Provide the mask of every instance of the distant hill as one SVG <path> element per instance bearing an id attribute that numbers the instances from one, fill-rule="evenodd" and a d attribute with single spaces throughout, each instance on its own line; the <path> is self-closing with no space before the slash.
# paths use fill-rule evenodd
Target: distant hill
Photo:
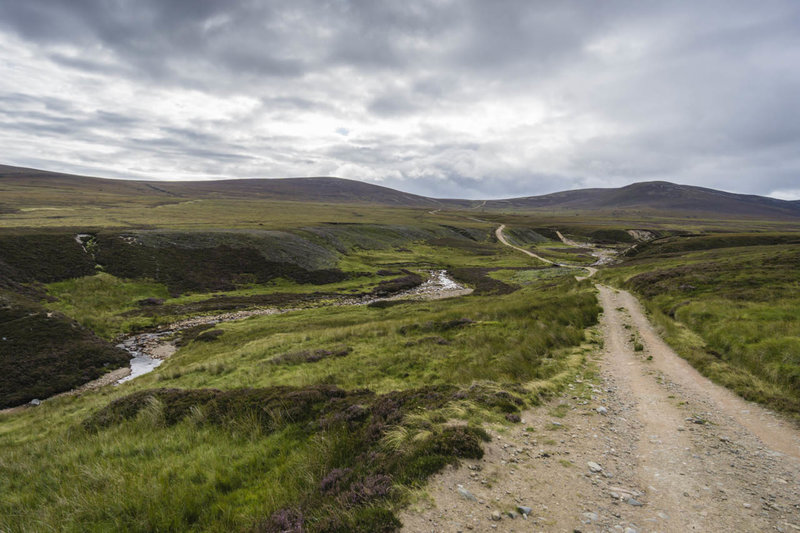
<path id="1" fill-rule="evenodd" d="M 618 188 L 597 188 L 566 191 L 544 195 L 498 200 L 479 201 L 429 198 L 363 182 L 331 177 L 264 179 L 244 179 L 178 182 L 105 179 L 0 165 L 0 213 L 13 209 L 15 202 L 28 205 L 39 195 L 50 203 L 69 204 L 88 194 L 110 201 L 132 199 L 170 202 L 203 198 L 245 198 L 285 201 L 363 204 L 430 209 L 464 209 L 542 211 L 599 211 L 612 212 L 618 210 L 705 216 L 767 218 L 800 218 L 800 201 L 786 201 L 759 196 L 730 193 L 711 189 L 659 181 L 638 183 Z"/>
<path id="2" fill-rule="evenodd" d="M 792 217 L 800 217 L 800 202 L 780 200 L 761 196 L 730 193 L 707 188 L 656 181 L 637 183 L 618 188 L 597 188 L 566 191 L 538 196 L 487 201 L 484 207 L 490 209 L 595 211 L 630 210 L 664 211 L 708 215 L 779 218 Z"/>
<path id="3" fill-rule="evenodd" d="M 142 195 L 189 199 L 204 198 L 252 198 L 288 201 L 371 204 L 405 207 L 442 207 L 442 203 L 438 200 L 399 191 L 389 188 L 353 180 L 330 177 L 313 177 L 270 179 L 243 179 L 196 181 L 146 181 L 97 178 L 0 165 L 0 192 L 4 184 L 30 188 L 58 188 L 67 193 L 86 193 L 90 191 L 101 191 L 106 195 Z"/>

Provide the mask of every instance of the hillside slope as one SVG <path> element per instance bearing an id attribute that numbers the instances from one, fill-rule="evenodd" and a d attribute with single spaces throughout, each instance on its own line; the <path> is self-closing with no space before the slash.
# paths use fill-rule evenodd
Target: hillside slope
<path id="1" fill-rule="evenodd" d="M 712 215 L 760 217 L 800 217 L 800 203 L 753 195 L 731 193 L 700 187 L 656 181 L 637 183 L 618 188 L 597 188 L 566 191 L 546 195 L 502 200 L 487 201 L 485 207 L 489 209 L 513 209 L 534 210 L 538 209 L 587 211 L 624 209 L 629 210 L 655 210 Z"/>
<path id="2" fill-rule="evenodd" d="M 705 188 L 659 181 L 637 183 L 618 188 L 597 188 L 566 191 L 537 196 L 481 201 L 429 198 L 359 181 L 330 177 L 285 178 L 277 179 L 241 179 L 181 182 L 104 179 L 0 165 L 0 214 L 11 212 L 21 207 L 83 205 L 90 193 L 94 201 L 112 203 L 127 202 L 150 205 L 201 199 L 238 199 L 368 205 L 409 208 L 506 210 L 529 211 L 609 212 L 618 210 L 677 214 L 689 216 L 740 217 L 775 219 L 800 218 L 800 202 L 726 192 Z"/>
<path id="3" fill-rule="evenodd" d="M 242 179 L 199 181 L 147 181 L 108 179 L 80 176 L 0 165 L 0 191 L 7 191 L 15 196 L 33 197 L 39 193 L 49 198 L 56 189 L 60 194 L 62 204 L 73 199 L 78 201 L 81 195 L 91 192 L 110 197 L 144 197 L 169 201 L 180 199 L 228 198 L 266 199 L 280 201 L 323 202 L 369 204 L 408 207 L 441 207 L 441 201 L 359 181 L 328 177 L 283 178 L 279 179 Z"/>

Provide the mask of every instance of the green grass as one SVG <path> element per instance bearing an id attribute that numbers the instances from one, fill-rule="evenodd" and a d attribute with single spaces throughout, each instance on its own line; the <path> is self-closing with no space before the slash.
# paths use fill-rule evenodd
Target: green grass
<path id="1" fill-rule="evenodd" d="M 38 408 L 0 418 L 0 531 L 160 530 L 276 531 L 301 517 L 308 531 L 388 531 L 398 527 L 393 513 L 406 502 L 406 495 L 434 472 L 462 457 L 480 457 L 481 424 L 507 424 L 505 416 L 564 388 L 585 365 L 587 332 L 596 322 L 599 309 L 590 283 L 577 283 L 570 275 L 549 277 L 509 294 L 406 303 L 383 309 L 363 306 L 319 307 L 217 325 L 218 337 L 188 339 L 178 352 L 152 373 L 120 386 L 46 402 Z M 413 265 L 417 268 L 526 268 L 537 262 L 489 242 L 445 241 L 435 245 L 423 242 L 365 250 L 353 249 L 338 265 L 345 271 L 366 274 L 329 285 L 313 286 L 282 280 L 241 287 L 223 297 L 258 297 L 278 292 L 305 295 L 318 290 L 344 292 L 369 290 L 386 277 L 374 273 Z M 140 317 L 138 299 L 165 298 L 164 306 L 197 304 L 210 297 L 196 292 L 170 299 L 165 285 L 144 280 L 126 280 L 103 274 L 49 284 L 52 306 L 110 336 L 148 320 L 165 320 L 167 316 Z M 309 410 L 296 411 L 292 394 L 314 397 L 321 390 L 337 399 L 309 404 Z"/>
<path id="2" fill-rule="evenodd" d="M 168 292 L 165 285 L 159 283 L 144 281 L 122 280 L 103 272 L 93 276 L 66 280 L 48 285 L 48 293 L 58 301 L 48 304 L 51 309 L 59 311 L 73 318 L 99 335 L 109 339 L 138 326 L 150 325 L 151 320 L 143 317 L 130 318 L 122 316 L 125 312 L 139 308 L 138 301 L 148 298 L 168 299 Z"/>
<path id="3" fill-rule="evenodd" d="M 537 244 L 528 247 L 529 250 L 545 258 L 558 263 L 573 265 L 590 265 L 597 260 L 591 255 L 591 249 L 587 248 L 574 248 L 559 242 L 550 242 Z"/>
<path id="4" fill-rule="evenodd" d="M 152 281 L 123 279 L 104 273 L 95 275 L 47 284 L 48 295 L 56 299 L 45 303 L 49 309 L 62 312 L 103 337 L 110 339 L 148 327 L 157 326 L 199 314 L 213 314 L 227 311 L 226 306 L 232 302 L 242 302 L 235 308 L 264 307 L 260 302 L 276 302 L 265 306 L 272 307 L 283 307 L 287 305 L 306 306 L 314 304 L 312 300 L 292 299 L 292 295 L 307 296 L 322 292 L 331 296 L 320 301 L 318 305 L 328 302 L 337 294 L 341 297 L 370 292 L 391 277 L 371 275 L 350 279 L 342 282 L 319 285 L 303 284 L 281 278 L 265 284 L 250 285 L 239 289 L 212 294 L 204 293 L 190 293 L 170 298 L 166 285 Z M 137 303 L 148 298 L 163 300 L 163 304 L 156 306 L 144 306 Z"/>
<path id="5" fill-rule="evenodd" d="M 0 464 L 0 483 L 4 496 L 0 504 L 0 526 L 5 531 L 187 531 L 281 531 L 274 526 L 281 516 L 304 515 L 306 531 L 364 531 L 393 530 L 398 523 L 391 512 L 405 499 L 401 486 L 417 484 L 431 473 L 461 457 L 480 458 L 483 432 L 473 428 L 433 427 L 459 411 L 452 409 L 441 412 L 429 409 L 438 393 L 432 390 L 414 400 L 413 396 L 365 399 L 367 419 L 344 427 L 335 424 L 324 431 L 285 420 L 270 428 L 252 411 L 243 410 L 233 418 L 214 421 L 193 407 L 188 416 L 173 420 L 166 416 L 171 400 L 150 396 L 138 413 L 103 428 L 59 427 L 46 436 L 37 434 L 26 445 L 5 447 Z M 412 442 L 388 441 L 370 433 L 379 419 L 385 424 L 406 409 L 410 416 L 416 401 L 427 407 L 425 435 L 415 432 Z M 41 426 L 51 415 L 63 414 L 64 405 L 44 407 L 33 415 Z M 387 400 L 405 401 L 405 405 L 386 411 Z"/>
<path id="6" fill-rule="evenodd" d="M 428 209 L 408 208 L 394 208 L 379 206 L 292 202 L 255 199 L 199 199 L 159 204 L 150 198 L 142 198 L 140 202 L 131 197 L 116 198 L 107 203 L 93 194 L 85 195 L 82 200 L 65 201 L 60 197 L 43 195 L 43 191 L 37 191 L 36 196 L 20 193 L 17 205 L 23 207 L 17 212 L 0 214 L 0 228 L 164 228 L 191 230 L 218 228 L 232 229 L 243 228 L 282 230 L 317 226 L 328 223 L 428 224 L 433 225 L 452 223 L 478 227 L 486 225 L 447 213 L 430 214 Z M 14 201 L 13 191 L 4 191 L 10 203 Z M 31 204 L 26 206 L 20 202 Z"/>
<path id="7" fill-rule="evenodd" d="M 466 242 L 455 242 L 448 246 L 436 246 L 422 242 L 412 242 L 401 246 L 378 250 L 357 250 L 344 257 L 338 265 L 344 271 L 364 270 L 365 265 L 375 268 L 422 267 L 441 268 L 468 267 L 509 267 L 540 266 L 538 261 L 498 243 L 483 243 L 480 253 L 474 253 L 476 243 Z"/>
<path id="8" fill-rule="evenodd" d="M 18 446 L 4 452 L 2 461 L 3 499 L 0 527 L 8 531 L 37 531 L 48 530 L 71 531 L 143 531 L 205 529 L 212 524 L 215 530 L 244 530 L 252 525 L 252 517 L 267 514 L 276 503 L 292 499 L 309 483 L 309 474 L 320 465 L 313 463 L 315 449 L 325 446 L 292 429 L 261 436 L 257 427 L 221 428 L 205 426 L 188 421 L 168 429 L 143 416 L 114 430 L 93 434 L 77 430 L 38 442 L 35 455 Z"/>
<path id="9" fill-rule="evenodd" d="M 244 279 L 233 289 L 216 292 L 225 298 L 216 298 L 206 292 L 191 291 L 171 297 L 168 285 L 143 278 L 124 279 L 105 273 L 47 284 L 48 293 L 57 300 L 47 304 L 49 308 L 63 312 L 108 339 L 140 328 L 168 323 L 184 317 L 200 313 L 213 313 L 216 303 L 221 311 L 235 302 L 236 308 L 251 307 L 303 307 L 328 302 L 332 299 L 374 291 L 381 283 L 403 275 L 399 270 L 410 268 L 419 272 L 427 268 L 502 267 L 520 268 L 538 262 L 497 243 L 472 241 L 465 239 L 439 239 L 439 247 L 423 241 L 406 242 L 401 246 L 391 245 L 404 237 L 397 235 L 387 235 L 385 228 L 373 227 L 367 237 L 362 237 L 361 243 L 381 247 L 369 249 L 360 248 L 355 237 L 346 233 L 336 232 L 337 240 L 346 236 L 345 248 L 355 247 L 345 255 L 341 255 L 335 267 L 345 273 L 346 279 L 329 283 L 309 284 L 282 277 L 276 277 L 264 283 L 252 283 Z M 142 308 L 136 302 L 146 298 L 165 299 L 163 307 Z M 538 275 L 544 278 L 564 273 L 557 269 Z M 514 285 L 526 284 L 525 279 L 508 280 Z M 212 242 L 219 242 L 217 235 Z"/>
<path id="10" fill-rule="evenodd" d="M 246 386 L 256 387 L 270 384 L 303 385 L 318 383 L 335 383 L 346 388 L 365 386 L 379 392 L 438 383 L 469 384 L 476 380 L 523 382 L 535 379 L 547 379 L 561 370 L 560 363 L 545 356 L 553 350 L 583 343 L 585 328 L 592 325 L 598 310 L 590 289 L 568 289 L 565 284 L 559 292 L 538 293 L 535 299 L 526 290 L 500 298 L 468 298 L 426 303 L 410 303 L 386 309 L 375 309 L 362 306 L 349 308 L 325 308 L 250 319 L 240 322 L 219 325 L 226 333 L 215 343 L 195 343 L 180 351 L 181 356 L 165 362 L 157 377 L 163 385 L 184 387 L 213 386 L 232 380 Z M 270 363 L 270 359 L 288 353 L 342 345 L 352 348 L 348 356 L 295 367 Z M 208 368 L 217 364 L 229 369 L 226 375 L 209 375 Z M 447 324 L 466 318 L 472 322 L 453 327 Z"/>
<path id="11" fill-rule="evenodd" d="M 48 283 L 49 305 L 109 338 L 124 332 L 194 314 L 259 306 L 302 307 L 287 313 L 218 324 L 214 330 L 184 335 L 179 351 L 155 371 L 123 385 L 45 402 L 40 407 L 0 418 L 0 531 L 284 531 L 302 522 L 307 531 L 391 531 L 398 527 L 395 513 L 432 473 L 463 458 L 479 458 L 484 425 L 500 429 L 512 414 L 566 388 L 578 375 L 591 380 L 590 355 L 597 345 L 597 304 L 591 280 L 576 283 L 573 270 L 548 266 L 496 242 L 491 232 L 503 221 L 514 241 L 565 263 L 594 261 L 553 240 L 556 227 L 567 235 L 627 243 L 626 228 L 650 228 L 661 234 L 736 227 L 736 221 L 662 219 L 646 214 L 523 214 L 437 212 L 415 209 L 206 198 L 155 202 L 146 193 L 122 203 L 113 193 L 67 202 L 56 192 L 43 189 L 35 199 L 22 190 L 7 191 L 20 210 L 0 214 L 0 242 L 15 259 L 0 268 L 16 277 L 8 289 L 44 297 L 32 280 Z M 690 250 L 670 236 L 646 247 L 622 266 L 601 272 L 600 279 L 637 290 L 670 343 L 706 374 L 746 396 L 786 409 L 796 409 L 797 274 L 797 245 L 719 249 L 738 240 L 703 238 L 704 250 Z M 445 268 L 477 290 L 472 295 L 448 300 L 403 303 L 385 308 L 323 305 L 337 297 L 374 291 L 381 282 L 422 270 Z M 72 236 L 94 229 L 99 234 L 93 258 L 83 252 Z M 116 257 L 119 234 L 136 235 L 141 244 Z M 754 221 L 748 231 L 787 230 L 778 222 Z M 80 258 L 75 267 L 48 252 L 70 246 L 60 257 Z M 163 305 L 143 307 L 136 302 L 145 298 L 164 298 Z M 24 277 L 25 264 L 41 261 L 36 275 Z M 556 418 L 568 412 L 566 403 L 550 412 Z M 96 261 L 109 272 L 93 276 Z M 51 226 L 56 236 L 39 237 Z"/>
<path id="12" fill-rule="evenodd" d="M 583 271 L 572 268 L 558 267 L 551 266 L 536 269 L 524 270 L 502 270 L 493 272 L 489 274 L 491 277 L 507 283 L 524 286 L 544 282 L 548 282 L 578 275 L 582 275 Z"/>

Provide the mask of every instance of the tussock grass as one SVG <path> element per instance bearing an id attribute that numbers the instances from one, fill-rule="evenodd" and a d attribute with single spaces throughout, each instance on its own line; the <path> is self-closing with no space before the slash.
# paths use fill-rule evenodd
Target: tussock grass
<path id="1" fill-rule="evenodd" d="M 582 350 L 569 351 L 586 340 L 585 330 L 596 323 L 598 308 L 591 287 L 566 278 L 553 287 L 530 286 L 508 295 L 413 303 L 385 309 L 361 307 L 319 308 L 217 325 L 225 333 L 212 342 L 189 342 L 155 372 L 115 389 L 56 401 L 4 422 L 0 435 L 0 530 L 176 530 L 277 531 L 287 523 L 303 523 L 307 530 L 371 531 L 397 528 L 394 511 L 431 474 L 460 457 L 480 457 L 483 423 L 507 423 L 505 417 L 566 384 L 583 360 Z M 302 390 L 341 389 L 341 410 L 288 412 L 299 403 L 284 392 L 271 399 L 240 401 L 243 386 L 255 391 L 281 386 Z M 351 350 L 336 357 L 292 358 L 293 365 L 271 363 L 280 354 L 311 353 L 342 345 Z M 142 292 L 124 287 L 117 302 L 140 296 Z M 153 386 L 167 387 L 176 392 L 154 393 Z M 321 402 L 318 409 L 330 409 L 337 403 Z"/>

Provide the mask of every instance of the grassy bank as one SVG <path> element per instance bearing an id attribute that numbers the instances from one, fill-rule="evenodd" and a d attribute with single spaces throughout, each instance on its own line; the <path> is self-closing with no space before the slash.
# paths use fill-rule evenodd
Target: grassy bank
<path id="1" fill-rule="evenodd" d="M 649 245 L 631 260 L 601 273 L 600 279 L 631 289 L 642 297 L 655 322 L 661 327 L 667 341 L 684 357 L 711 379 L 732 389 L 744 397 L 797 415 L 800 410 L 800 249 L 798 245 L 782 244 L 762 245 L 757 242 L 787 242 L 797 238 L 793 235 L 768 235 L 759 241 L 754 235 L 719 235 L 700 238 L 675 238 Z"/>
<path id="2" fill-rule="evenodd" d="M 3 341 L 0 362 L 6 371 L 0 401 L 5 406 L 69 390 L 123 364 L 113 346 L 93 336 L 91 332 L 108 341 L 124 333 L 162 325 L 194 314 L 210 314 L 260 307 L 307 307 L 357 295 L 382 295 L 421 283 L 419 275 L 402 268 L 384 268 L 381 256 L 406 255 L 402 262 L 416 266 L 421 254 L 402 247 L 425 248 L 430 264 L 462 261 L 463 257 L 492 254 L 488 232 L 472 225 L 414 224 L 366 224 L 332 223 L 317 227 L 309 226 L 288 231 L 213 229 L 193 231 L 171 229 L 114 231 L 104 229 L 91 232 L 66 228 L 49 231 L 21 230 L 0 232 L 0 291 L 9 296 L 11 304 L 3 304 L 2 327 L 9 341 Z M 79 335 L 71 319 L 89 330 Z M 46 309 L 57 313 L 48 317 Z"/>

